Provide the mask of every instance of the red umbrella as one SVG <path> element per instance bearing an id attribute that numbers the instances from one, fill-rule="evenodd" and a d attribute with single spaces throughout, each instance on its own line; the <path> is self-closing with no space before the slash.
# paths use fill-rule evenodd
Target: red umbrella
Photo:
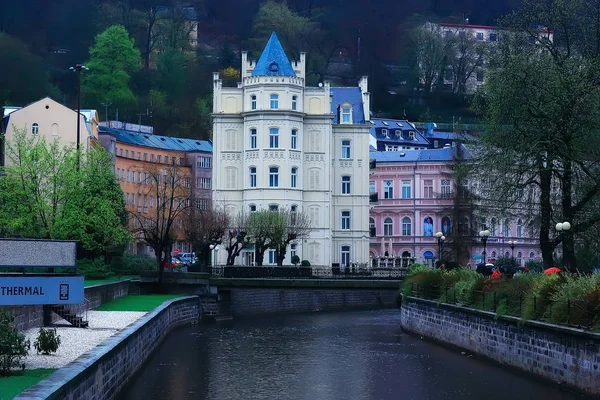
<path id="1" fill-rule="evenodd" d="M 544 274 L 548 274 L 549 275 L 562 272 L 560 271 L 562 270 L 556 267 L 552 267 L 545 270 L 544 269 Z"/>

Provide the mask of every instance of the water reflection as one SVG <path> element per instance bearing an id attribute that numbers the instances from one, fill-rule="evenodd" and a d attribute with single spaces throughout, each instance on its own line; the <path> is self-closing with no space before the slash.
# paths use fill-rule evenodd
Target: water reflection
<path id="1" fill-rule="evenodd" d="M 231 322 L 228 326 L 194 326 L 182 328 L 171 333 L 132 382 L 121 395 L 122 399 L 303 399 L 318 400 L 361 399 L 487 399 L 581 399 L 585 397 L 563 391 L 553 386 L 460 354 L 460 352 L 422 341 L 401 331 L 398 310 L 298 315 Z"/>

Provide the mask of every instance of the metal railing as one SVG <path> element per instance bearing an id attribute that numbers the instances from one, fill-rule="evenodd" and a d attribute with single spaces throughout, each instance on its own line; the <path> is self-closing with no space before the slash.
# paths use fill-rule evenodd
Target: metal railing
<path id="1" fill-rule="evenodd" d="M 574 300 L 560 301 L 550 298 L 522 293 L 515 295 L 506 292 L 477 290 L 461 290 L 451 286 L 411 283 L 410 295 L 419 298 L 437 301 L 441 303 L 453 304 L 476 310 L 488 311 L 501 315 L 506 315 L 531 320 L 536 320 L 588 330 L 594 329 L 599 318 L 600 308 L 600 302 L 594 302 L 582 300 Z"/>
<path id="2" fill-rule="evenodd" d="M 373 268 L 368 266 L 368 264 L 352 264 L 346 267 L 337 267 L 315 266 L 306 267 L 282 266 L 258 266 L 254 267 L 240 266 L 212 266 L 211 271 L 211 276 L 216 277 L 262 279 L 364 279 L 374 279 L 378 280 L 382 279 L 397 280 L 402 279 L 407 275 L 408 268 Z"/>

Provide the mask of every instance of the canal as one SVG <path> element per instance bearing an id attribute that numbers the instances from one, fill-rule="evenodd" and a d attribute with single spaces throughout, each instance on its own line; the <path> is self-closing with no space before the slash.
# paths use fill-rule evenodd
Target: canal
<path id="1" fill-rule="evenodd" d="M 198 399 L 307 399 L 311 400 L 368 399 L 436 400 L 469 399 L 542 399 L 546 400 L 587 399 L 585 397 L 475 358 L 461 352 L 424 341 L 401 331 L 399 310 L 377 310 L 373 311 L 305 314 L 234 321 L 224 325 L 196 325 L 183 327 L 172 332 L 120 395 L 120 399 L 171 400 Z"/>

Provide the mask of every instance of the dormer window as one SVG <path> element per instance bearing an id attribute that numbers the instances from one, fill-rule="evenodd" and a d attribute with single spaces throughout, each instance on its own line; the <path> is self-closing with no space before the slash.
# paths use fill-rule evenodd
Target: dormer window
<path id="1" fill-rule="evenodd" d="M 395 130 L 394 133 L 396 138 L 400 138 L 402 137 L 402 133 L 401 130 Z"/>
<path id="2" fill-rule="evenodd" d="M 37 123 L 33 123 L 32 125 L 31 134 L 35 136 L 39 134 L 39 125 Z"/>
<path id="3" fill-rule="evenodd" d="M 257 106 L 257 99 L 256 95 L 252 95 L 251 98 L 251 110 L 256 110 Z"/>
<path id="4" fill-rule="evenodd" d="M 293 96 L 292 97 L 292 101 L 291 106 L 293 111 L 297 110 L 297 96 L 295 95 Z"/>
<path id="5" fill-rule="evenodd" d="M 350 124 L 351 122 L 351 112 L 350 108 L 345 107 L 343 108 L 342 109 L 342 115 L 341 122 L 346 124 Z"/>
<path id="6" fill-rule="evenodd" d="M 384 137 L 388 137 L 388 129 L 385 129 L 385 128 L 381 130 L 382 134 Z"/>
<path id="7" fill-rule="evenodd" d="M 415 140 L 415 133 L 413 131 L 409 131 L 408 134 L 408 138 L 411 140 Z"/>
<path id="8" fill-rule="evenodd" d="M 278 103 L 279 99 L 277 94 L 271 94 L 270 97 L 270 108 L 273 109 L 278 109 Z"/>

